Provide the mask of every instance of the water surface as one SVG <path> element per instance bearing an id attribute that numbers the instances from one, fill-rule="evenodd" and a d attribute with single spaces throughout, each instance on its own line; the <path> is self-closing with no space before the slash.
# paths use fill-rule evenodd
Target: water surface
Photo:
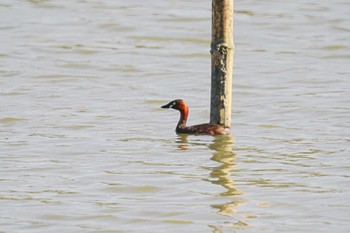
<path id="1" fill-rule="evenodd" d="M 248 1 L 235 3 L 235 58 L 233 100 L 232 137 L 188 136 L 176 135 L 174 130 L 179 114 L 174 111 L 160 109 L 160 106 L 175 98 L 184 98 L 190 107 L 189 124 L 206 122 L 209 118 L 211 1 L 114 1 L 110 0 L 80 1 L 37 0 L 23 1 L 4 0 L 0 4 L 0 160 L 0 232 L 266 232 L 349 232 L 350 206 L 349 116 L 350 4 L 344 1 Z"/>

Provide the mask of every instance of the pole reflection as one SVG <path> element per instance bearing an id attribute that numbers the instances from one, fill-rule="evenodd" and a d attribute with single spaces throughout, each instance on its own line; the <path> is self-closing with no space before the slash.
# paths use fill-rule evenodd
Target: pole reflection
<path id="1" fill-rule="evenodd" d="M 234 142 L 232 136 L 224 136 L 220 137 L 216 137 L 213 144 L 209 145 L 210 150 L 211 149 L 215 151 L 211 159 L 212 160 L 219 163 L 220 165 L 214 168 L 210 173 L 210 181 L 214 184 L 221 185 L 227 190 L 219 195 L 223 196 L 232 196 L 241 195 L 241 192 L 235 188 L 233 180 L 231 174 L 235 167 L 236 166 L 234 162 L 235 158 L 235 153 L 233 152 Z"/>
<path id="2" fill-rule="evenodd" d="M 237 208 L 238 207 L 246 203 L 242 197 L 244 193 L 237 189 L 233 178 L 234 172 L 237 168 L 235 162 L 234 141 L 233 137 L 229 135 L 219 136 L 215 137 L 211 144 L 209 144 L 208 148 L 213 151 L 211 160 L 219 164 L 214 167 L 208 167 L 209 173 L 208 178 L 202 179 L 215 185 L 219 185 L 223 187 L 224 191 L 214 195 L 218 197 L 219 203 L 214 203 L 209 206 L 216 210 L 219 215 L 229 217 L 232 219 L 221 224 L 209 225 L 214 233 L 221 233 L 223 229 L 230 229 L 240 227 L 248 227 L 249 225 L 244 221 L 244 217 L 235 215 Z M 191 150 L 190 145 L 194 145 L 188 141 L 188 135 L 177 134 L 177 147 L 182 150 Z"/>
<path id="3" fill-rule="evenodd" d="M 235 228 L 241 226 L 244 222 L 244 226 L 247 228 L 248 224 L 241 220 L 239 216 L 234 216 L 235 213 L 238 206 L 243 205 L 245 202 L 241 197 L 244 193 L 235 187 L 235 183 L 233 179 L 233 174 L 236 169 L 235 159 L 236 155 L 234 151 L 234 140 L 232 136 L 221 136 L 215 138 L 212 144 L 209 145 L 209 148 L 214 151 L 212 158 L 210 159 L 220 164 L 216 167 L 212 168 L 211 172 L 209 173 L 209 177 L 208 181 L 215 185 L 219 185 L 225 188 L 226 191 L 218 194 L 225 199 L 225 202 L 217 204 L 212 204 L 211 207 L 217 210 L 219 215 L 226 216 L 233 218 L 230 224 L 219 225 L 215 226 L 211 225 L 211 227 L 215 233 L 220 233 L 222 228 Z"/>
<path id="4" fill-rule="evenodd" d="M 243 204 L 241 200 L 237 197 L 241 196 L 243 193 L 236 188 L 234 180 L 232 178 L 232 173 L 235 169 L 236 165 L 234 161 L 236 155 L 233 150 L 234 146 L 234 141 L 232 136 L 222 136 L 214 138 L 213 143 L 208 147 L 214 151 L 213 155 L 210 159 L 220 164 L 213 168 L 209 175 L 208 181 L 216 185 L 220 185 L 227 190 L 219 194 L 220 196 L 227 197 L 234 197 L 233 201 L 226 202 L 222 204 L 215 204 L 211 205 L 213 208 L 218 209 L 218 213 L 222 215 L 228 216 L 232 216 L 236 209 L 239 205 Z"/>

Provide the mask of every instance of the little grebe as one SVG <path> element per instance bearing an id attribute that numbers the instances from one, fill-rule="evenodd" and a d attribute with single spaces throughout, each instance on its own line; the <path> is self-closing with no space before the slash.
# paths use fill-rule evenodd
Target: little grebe
<path id="1" fill-rule="evenodd" d="M 229 128 L 225 128 L 224 126 L 218 124 L 214 124 L 208 123 L 198 125 L 190 126 L 186 126 L 186 123 L 189 111 L 187 104 L 181 99 L 176 99 L 161 107 L 162 108 L 172 108 L 177 110 L 180 111 L 180 119 L 177 125 L 176 129 L 176 133 L 185 134 L 197 134 L 218 135 L 226 135 L 230 133 L 230 132 Z"/>

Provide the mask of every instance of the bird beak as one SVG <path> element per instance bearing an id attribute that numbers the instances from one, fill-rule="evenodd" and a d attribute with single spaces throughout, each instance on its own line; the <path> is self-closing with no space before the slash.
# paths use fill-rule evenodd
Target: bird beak
<path id="1" fill-rule="evenodd" d="M 167 104 L 162 106 L 160 107 L 162 108 L 170 108 L 170 103 Z"/>
<path id="2" fill-rule="evenodd" d="M 167 104 L 160 107 L 163 108 L 169 108 L 167 109 L 172 108 L 173 108 L 175 104 L 174 103 L 173 101 L 172 101 Z"/>

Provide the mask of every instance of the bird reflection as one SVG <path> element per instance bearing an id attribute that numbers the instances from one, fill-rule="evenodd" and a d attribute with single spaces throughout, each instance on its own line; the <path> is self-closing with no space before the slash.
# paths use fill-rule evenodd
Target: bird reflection
<path id="1" fill-rule="evenodd" d="M 188 135 L 186 134 L 177 134 L 178 138 L 179 139 L 175 141 L 178 143 L 178 148 L 182 150 L 189 150 L 188 137 Z"/>

